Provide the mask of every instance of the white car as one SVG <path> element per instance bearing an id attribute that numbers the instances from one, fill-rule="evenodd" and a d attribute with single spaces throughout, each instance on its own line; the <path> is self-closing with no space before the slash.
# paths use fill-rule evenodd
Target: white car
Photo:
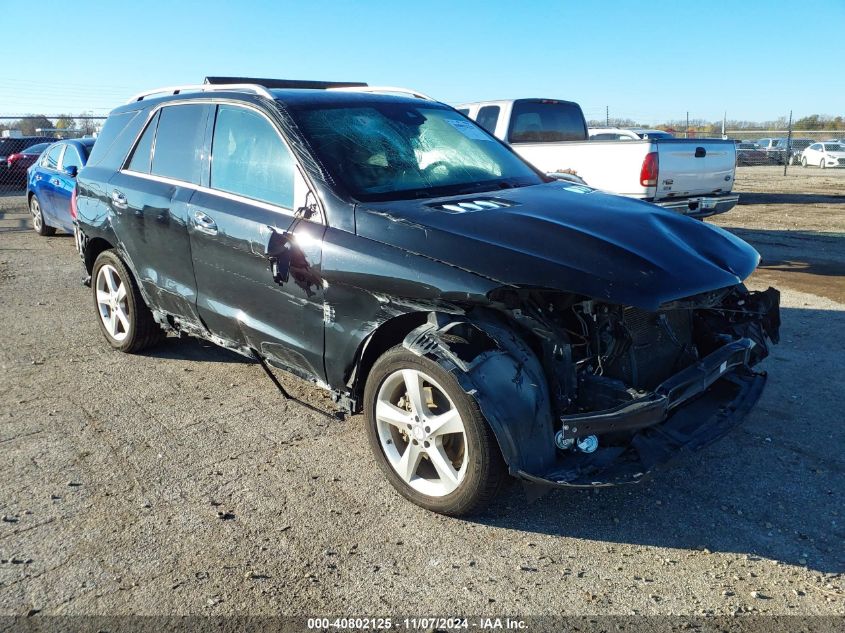
<path id="1" fill-rule="evenodd" d="M 590 140 L 629 140 L 652 139 L 668 139 L 674 137 L 671 133 L 661 130 L 638 128 L 627 129 L 612 127 L 604 128 L 589 128 L 588 131 Z"/>
<path id="2" fill-rule="evenodd" d="M 803 150 L 801 161 L 802 166 L 806 167 L 809 165 L 818 166 L 822 169 L 832 167 L 845 167 L 845 144 L 828 142 L 815 143 Z"/>

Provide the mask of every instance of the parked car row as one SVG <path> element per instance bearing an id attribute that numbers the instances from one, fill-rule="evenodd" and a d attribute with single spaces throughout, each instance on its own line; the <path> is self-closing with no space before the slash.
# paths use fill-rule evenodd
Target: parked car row
<path id="1" fill-rule="evenodd" d="M 760 165 L 785 164 L 796 165 L 800 163 L 802 151 L 813 143 L 813 139 L 803 138 L 767 138 L 754 141 L 747 140 L 735 141 L 737 148 L 737 165 Z"/>
<path id="2" fill-rule="evenodd" d="M 237 84 L 186 86 L 141 94 L 111 113 L 97 142 L 69 141 L 54 144 L 30 169 L 28 195 L 38 233 L 69 226 L 57 216 L 67 210 L 91 290 L 92 311 L 109 346 L 131 354 L 158 344 L 167 332 L 204 338 L 263 364 L 286 370 L 325 389 L 349 413 L 362 412 L 375 463 L 401 495 L 426 508 L 455 516 L 476 510 L 495 497 L 507 475 L 546 486 L 589 487 L 642 481 L 646 473 L 683 451 L 701 448 L 727 433 L 759 399 L 766 375 L 753 369 L 778 339 L 778 291 L 750 292 L 741 283 L 756 267 L 760 256 L 748 244 L 724 230 L 650 204 L 552 178 L 520 156 L 519 137 L 513 147 L 451 107 L 419 95 L 397 96 L 362 86 L 239 80 Z M 568 129 L 543 120 L 563 116 L 532 101 L 508 103 L 507 127 L 532 144 Z M 67 179 L 77 179 L 69 200 Z"/>
<path id="3" fill-rule="evenodd" d="M 28 136 L 24 137 L 6 137 L 0 138 L 0 185 L 10 185 L 23 188 L 26 181 L 26 170 L 49 143 L 55 142 L 55 138 L 40 136 Z"/>

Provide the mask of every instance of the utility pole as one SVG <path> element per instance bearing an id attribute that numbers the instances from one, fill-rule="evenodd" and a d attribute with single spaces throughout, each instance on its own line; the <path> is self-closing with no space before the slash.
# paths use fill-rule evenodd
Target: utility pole
<path id="1" fill-rule="evenodd" d="M 788 126 L 788 132 L 786 148 L 786 152 L 784 158 L 784 171 L 783 175 L 786 176 L 787 174 L 787 166 L 790 160 L 791 148 L 792 124 L 792 110 L 790 110 Z"/>
<path id="2" fill-rule="evenodd" d="M 686 123 L 685 134 L 685 138 L 688 138 L 689 132 L 689 113 L 687 110 L 686 115 Z"/>
<path id="3" fill-rule="evenodd" d="M 609 106 L 610 105 L 606 106 L 606 127 L 610 127 L 609 124 Z"/>
<path id="4" fill-rule="evenodd" d="M 727 139 L 726 130 L 726 110 L 723 115 L 722 128 L 722 139 L 725 140 Z"/>

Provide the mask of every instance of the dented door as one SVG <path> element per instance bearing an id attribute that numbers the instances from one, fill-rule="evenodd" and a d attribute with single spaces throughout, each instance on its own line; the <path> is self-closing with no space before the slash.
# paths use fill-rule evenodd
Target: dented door
<path id="1" fill-rule="evenodd" d="M 323 287 L 321 277 L 322 240 L 325 226 L 304 220 L 295 222 L 293 216 L 242 201 L 238 201 L 200 190 L 195 195 L 189 208 L 191 245 L 197 288 L 197 304 L 200 315 L 212 333 L 229 341 L 257 349 L 265 355 L 294 370 L 323 379 Z M 274 256 L 272 246 L 290 242 L 287 256 Z M 279 269 L 274 277 L 274 263 Z"/>

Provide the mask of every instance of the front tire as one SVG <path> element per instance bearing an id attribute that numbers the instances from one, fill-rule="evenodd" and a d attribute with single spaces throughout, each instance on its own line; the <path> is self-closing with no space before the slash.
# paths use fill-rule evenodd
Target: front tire
<path id="1" fill-rule="evenodd" d="M 364 400 L 368 438 L 379 467 L 396 490 L 410 501 L 431 511 L 452 516 L 460 516 L 479 510 L 496 496 L 506 475 L 506 469 L 496 440 L 474 399 L 463 391 L 455 378 L 431 360 L 416 355 L 397 345 L 380 357 L 371 370 L 365 389 Z"/>
<path id="2" fill-rule="evenodd" d="M 99 325 L 106 339 L 113 348 L 126 353 L 137 353 L 160 342 L 166 335 L 155 321 L 151 312 L 147 306 L 131 273 L 114 251 L 110 249 L 102 252 L 95 261 L 92 272 L 92 292 Z"/>
<path id="3" fill-rule="evenodd" d="M 821 169 L 826 169 L 826 162 L 824 158 L 820 160 L 820 165 L 819 165 Z"/>
<path id="4" fill-rule="evenodd" d="M 807 168 L 808 165 L 806 157 L 802 157 L 801 162 L 801 164 L 803 168 Z"/>
<path id="5" fill-rule="evenodd" d="M 32 216 L 33 228 L 40 236 L 50 236 L 55 235 L 57 229 L 46 224 L 41 206 L 37 196 L 34 194 L 30 196 L 29 205 L 29 209 Z"/>

